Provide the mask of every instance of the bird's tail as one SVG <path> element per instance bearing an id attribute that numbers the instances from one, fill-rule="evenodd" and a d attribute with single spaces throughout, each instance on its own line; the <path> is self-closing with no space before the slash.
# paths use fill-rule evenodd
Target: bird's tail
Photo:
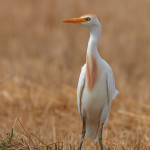
<path id="1" fill-rule="evenodd" d="M 112 98 L 113 99 L 115 99 L 119 92 L 117 89 L 115 89 L 114 94 Z"/>

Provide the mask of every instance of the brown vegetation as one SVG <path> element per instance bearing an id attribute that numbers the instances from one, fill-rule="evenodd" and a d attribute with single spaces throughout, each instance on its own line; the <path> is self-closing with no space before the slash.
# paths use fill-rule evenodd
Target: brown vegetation
<path id="1" fill-rule="evenodd" d="M 14 1 L 5 0 L 0 2 L 0 143 L 0 150 L 2 149 L 2 142 L 7 142 L 10 136 L 12 127 L 14 127 L 14 134 L 10 143 L 7 149 L 46 149 L 50 149 L 53 145 L 48 145 L 54 143 L 55 150 L 58 145 L 64 144 L 64 149 L 69 149 L 77 147 L 80 138 L 81 128 L 81 124 L 76 102 L 76 88 L 81 68 L 85 61 L 86 49 L 89 35 L 88 31 L 78 25 L 68 24 L 63 24 L 62 20 L 72 17 L 77 17 L 87 13 L 96 13 L 100 19 L 102 24 L 102 35 L 98 47 L 100 54 L 112 67 L 116 80 L 116 86 L 119 91 L 119 95 L 112 105 L 109 122 L 105 127 L 103 144 L 105 149 L 110 150 L 150 150 L 150 61 L 150 21 L 149 17 L 150 11 L 150 4 L 149 0 L 124 0 L 104 1 L 90 0 L 84 1 L 66 0 L 62 1 L 56 0 L 35 0 Z M 83 146 L 85 150 L 97 149 L 97 145 L 90 140 L 86 139 Z"/>

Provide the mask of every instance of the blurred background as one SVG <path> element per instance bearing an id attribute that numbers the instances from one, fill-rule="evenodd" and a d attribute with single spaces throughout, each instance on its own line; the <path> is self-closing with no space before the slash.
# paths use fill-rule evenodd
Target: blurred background
<path id="1" fill-rule="evenodd" d="M 113 102 L 109 121 L 105 128 L 104 135 L 104 147 L 107 149 L 126 149 L 139 148 L 148 149 L 150 146 L 150 133 L 149 129 L 150 121 L 150 36 L 150 0 L 128 0 L 124 1 L 116 0 L 94 1 L 56 0 L 21 0 L 12 0 L 0 1 L 0 140 L 5 140 L 13 125 L 15 119 L 20 113 L 20 120 L 29 133 L 39 137 L 46 143 L 50 143 L 62 140 L 66 143 L 77 144 L 80 137 L 81 129 L 81 124 L 76 102 L 76 89 L 81 68 L 85 62 L 87 44 L 89 36 L 89 32 L 78 24 L 64 24 L 62 20 L 73 17 L 77 17 L 89 13 L 96 13 L 101 22 L 102 26 L 102 33 L 98 48 L 100 55 L 112 66 L 116 81 L 116 86 L 120 93 L 116 100 Z M 16 122 L 14 139 L 16 143 L 22 139 L 27 143 L 27 138 L 23 132 L 22 128 Z M 84 144 L 85 149 L 91 148 L 95 148 L 94 143 L 87 139 Z M 32 137 L 40 147 L 43 143 Z"/>

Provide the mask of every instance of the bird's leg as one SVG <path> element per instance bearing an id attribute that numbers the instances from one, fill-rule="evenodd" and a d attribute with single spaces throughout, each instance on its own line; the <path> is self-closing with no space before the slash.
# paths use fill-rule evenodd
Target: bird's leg
<path id="1" fill-rule="evenodd" d="M 83 121 L 82 134 L 81 140 L 79 145 L 79 149 L 77 150 L 81 150 L 83 141 L 85 136 L 86 131 L 85 124 L 85 118 L 84 116 Z"/>
<path id="2" fill-rule="evenodd" d="M 98 135 L 98 139 L 100 147 L 101 150 L 103 150 L 102 137 L 103 126 L 103 122 L 100 126 L 99 134 Z"/>

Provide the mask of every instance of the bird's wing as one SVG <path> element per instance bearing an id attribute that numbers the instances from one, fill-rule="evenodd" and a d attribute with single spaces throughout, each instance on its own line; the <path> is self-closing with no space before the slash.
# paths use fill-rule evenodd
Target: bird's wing
<path id="1" fill-rule="evenodd" d="M 107 89 L 108 93 L 107 91 L 108 95 L 109 103 L 113 100 L 111 99 L 115 99 L 115 98 L 119 92 L 117 92 L 119 91 L 115 89 L 115 83 L 114 76 L 112 71 L 110 71 L 107 75 L 107 80 L 106 78 L 107 84 Z"/>
<path id="2" fill-rule="evenodd" d="M 82 99 L 83 90 L 85 85 L 85 76 L 86 68 L 86 64 L 82 67 L 81 71 L 78 83 L 77 92 L 77 101 L 79 114 L 82 116 L 81 113 Z"/>
<path id="3" fill-rule="evenodd" d="M 106 82 L 107 86 L 107 90 L 108 104 L 108 110 L 110 111 L 111 104 L 113 99 L 115 99 L 115 98 L 118 94 L 119 93 L 117 89 L 116 91 L 115 84 L 115 82 L 113 73 L 114 72 L 110 71 L 109 72 L 107 75 Z M 106 120 L 105 123 L 107 123 L 109 118 L 109 113 L 108 111 L 108 115 Z"/>

